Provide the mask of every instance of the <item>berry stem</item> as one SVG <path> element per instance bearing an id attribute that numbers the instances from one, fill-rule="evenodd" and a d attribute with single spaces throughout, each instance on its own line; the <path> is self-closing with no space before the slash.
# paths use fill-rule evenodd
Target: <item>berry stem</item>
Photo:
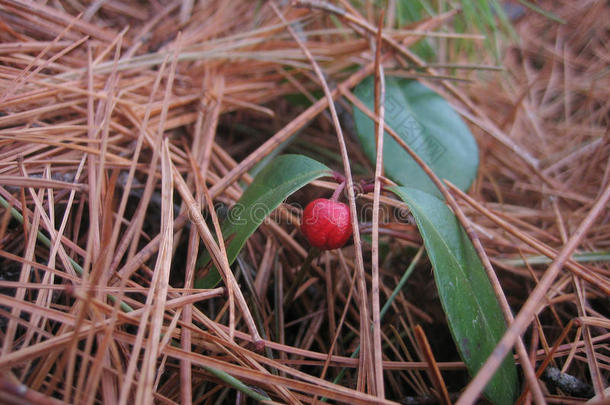
<path id="1" fill-rule="evenodd" d="M 361 189 L 363 194 L 369 193 L 374 191 L 374 183 L 367 183 L 363 182 L 361 185 Z M 381 186 L 383 191 L 383 183 Z"/>
<path id="2" fill-rule="evenodd" d="M 344 175 L 339 172 L 333 170 L 332 175 L 337 183 L 342 183 L 346 181 L 346 179 Z"/>
<path id="3" fill-rule="evenodd" d="M 334 201 L 338 201 L 339 198 L 341 193 L 344 190 L 346 182 L 344 181 L 340 183 L 333 193 L 333 194 L 330 199 L 330 200 Z"/>

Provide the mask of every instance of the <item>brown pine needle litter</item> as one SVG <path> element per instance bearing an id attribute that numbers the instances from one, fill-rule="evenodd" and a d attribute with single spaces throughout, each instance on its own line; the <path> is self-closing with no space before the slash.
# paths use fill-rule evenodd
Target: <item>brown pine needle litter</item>
<path id="1" fill-rule="evenodd" d="M 502 352 L 514 354 L 523 388 L 517 403 L 607 403 L 610 371 L 610 131 L 609 9 L 604 1 L 501 2 L 519 11 L 510 19 L 517 36 L 498 35 L 501 58 L 497 60 L 475 28 L 457 33 L 454 22 L 463 12 L 458 2 L 441 2 L 443 11 L 400 27 L 400 2 L 358 2 L 217 0 L 152 2 L 0 0 L 0 404 L 165 404 L 284 403 L 417 404 L 485 401 L 481 394 Z M 405 205 L 380 187 L 388 182 L 381 166 L 366 160 L 356 137 L 351 112 L 354 87 L 371 74 L 383 86 L 382 74 L 420 79 L 445 97 L 465 119 L 480 145 L 479 175 L 467 194 L 437 178 L 449 204 L 469 233 L 512 325 L 481 373 L 469 376 L 453 342 L 417 228 L 407 221 L 387 221 L 383 213 L 404 210 Z M 282 153 L 303 153 L 346 175 L 348 203 L 381 210 L 356 225 L 355 243 L 312 259 L 298 227 L 300 208 L 317 196 L 328 196 L 336 184 L 320 179 L 291 196 L 248 240 L 236 262 L 229 265 L 226 240 L 216 238 L 228 209 L 238 200 L 267 156 Z M 206 250 L 223 279 L 216 289 L 196 289 L 193 282 L 210 271 L 196 260 Z M 413 51 L 424 41 L 435 48 L 435 59 L 427 62 Z M 383 88 L 370 114 L 383 126 Z M 286 301 L 285 297 L 307 260 L 307 276 Z M 375 184 L 375 192 L 358 192 L 361 179 Z"/>

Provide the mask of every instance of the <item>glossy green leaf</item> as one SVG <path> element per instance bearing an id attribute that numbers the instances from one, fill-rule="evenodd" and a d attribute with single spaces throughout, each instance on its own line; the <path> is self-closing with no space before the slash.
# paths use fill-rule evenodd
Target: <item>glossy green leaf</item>
<path id="1" fill-rule="evenodd" d="M 434 196 L 417 189 L 402 187 L 393 187 L 389 189 L 408 204 L 423 238 L 427 253 L 433 266 L 436 284 L 454 341 L 466 366 L 472 375 L 476 373 L 491 353 L 505 332 L 506 326 L 501 309 L 481 262 L 470 240 L 455 216 L 445 203 Z M 518 392 L 518 381 L 515 363 L 511 357 L 507 357 L 487 386 L 485 392 L 486 396 L 495 404 L 508 405 L 514 403 Z"/>
<path id="2" fill-rule="evenodd" d="M 331 174 L 331 170 L 323 164 L 302 155 L 281 155 L 273 160 L 261 170 L 236 204 L 232 207 L 222 225 L 223 238 L 226 242 L 227 255 L 230 265 L 234 261 L 246 241 L 270 213 L 274 210 L 290 195 L 313 180 Z M 220 276 L 214 267 L 205 277 L 195 281 L 195 288 L 213 288 L 220 280 Z M 204 266 L 211 260 L 208 252 L 203 252 L 198 261 L 198 267 Z"/>
<path id="3" fill-rule="evenodd" d="M 478 167 L 478 147 L 472 134 L 462 119 L 444 99 L 429 88 L 416 81 L 392 77 L 386 77 L 385 118 L 386 122 L 431 168 L 442 179 L 447 179 L 463 190 L 467 189 L 475 178 Z M 384 140 L 384 165 L 386 175 L 400 185 L 419 189 L 440 197 L 440 192 L 421 168 L 395 140 L 385 133 Z M 355 106 L 354 115 L 357 133 L 367 157 L 374 163 L 376 156 L 375 131 L 374 122 Z M 353 92 L 370 110 L 374 110 L 374 77 L 368 77 Z"/>

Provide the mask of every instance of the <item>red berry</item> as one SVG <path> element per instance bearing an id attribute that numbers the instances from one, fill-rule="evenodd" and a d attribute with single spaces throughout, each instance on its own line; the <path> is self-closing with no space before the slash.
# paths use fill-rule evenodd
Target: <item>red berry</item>
<path id="1" fill-rule="evenodd" d="M 346 204 L 332 200 L 321 198 L 312 201 L 306 207 L 304 211 L 301 226 L 301 230 L 311 245 L 320 249 L 325 250 L 340 248 L 345 244 L 352 234 L 352 228 L 349 208 Z"/>

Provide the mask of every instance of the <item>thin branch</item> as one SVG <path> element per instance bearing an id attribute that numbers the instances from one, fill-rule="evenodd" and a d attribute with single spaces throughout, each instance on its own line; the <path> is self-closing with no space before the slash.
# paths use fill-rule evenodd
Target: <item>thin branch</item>
<path id="1" fill-rule="evenodd" d="M 376 152 L 372 225 L 372 274 L 371 291 L 373 326 L 373 354 L 375 378 L 375 383 L 378 397 L 384 398 L 383 359 L 383 350 L 381 340 L 381 327 L 379 287 L 379 227 L 381 180 L 383 173 L 384 120 L 385 116 L 385 80 L 381 54 L 383 21 L 384 13 L 382 12 L 379 18 L 379 24 L 375 47 L 375 105 L 375 113 L 378 118 L 376 125 Z"/>

